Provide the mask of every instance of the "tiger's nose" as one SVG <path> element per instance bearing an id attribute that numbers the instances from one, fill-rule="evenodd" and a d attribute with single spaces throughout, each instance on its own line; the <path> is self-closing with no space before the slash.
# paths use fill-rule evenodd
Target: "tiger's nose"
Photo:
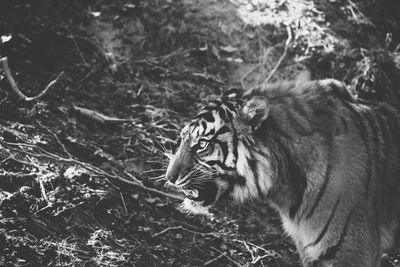
<path id="1" fill-rule="evenodd" d="M 168 173 L 167 173 L 166 177 L 168 181 L 169 184 L 173 184 L 177 181 L 178 177 L 178 175 L 172 175 Z"/>
<path id="2" fill-rule="evenodd" d="M 167 180 L 172 184 L 173 184 L 178 180 L 179 176 L 179 170 L 176 168 L 169 168 L 167 171 L 166 176 Z"/>

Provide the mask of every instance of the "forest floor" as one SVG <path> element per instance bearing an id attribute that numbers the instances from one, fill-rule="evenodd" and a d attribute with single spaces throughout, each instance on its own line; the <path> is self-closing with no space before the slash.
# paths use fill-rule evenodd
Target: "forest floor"
<path id="1" fill-rule="evenodd" d="M 354 85 L 370 70 L 372 54 L 384 49 L 386 32 L 394 33 L 389 51 L 396 51 L 400 36 L 399 11 L 393 8 L 396 1 L 328 0 L 319 1 L 199 0 L 135 0 L 2 0 L 0 7 L 0 58 L 7 57 L 11 73 L 23 94 L 30 96 L 37 95 L 62 72 L 61 76 L 43 97 L 32 101 L 22 100 L 10 85 L 4 65 L 0 65 L 0 266 L 299 266 L 298 256 L 289 238 L 283 233 L 276 213 L 261 203 L 254 202 L 239 206 L 225 199 L 213 211 L 213 217 L 193 216 L 180 212 L 179 207 L 181 196 L 164 188 L 164 175 L 170 149 L 176 145 L 180 129 L 204 103 L 219 96 L 224 89 L 234 86 L 247 90 L 264 83 L 293 78 L 300 70 L 309 69 L 313 78 L 333 77 Z M 391 257 L 389 265 L 400 266 L 396 257 Z"/>

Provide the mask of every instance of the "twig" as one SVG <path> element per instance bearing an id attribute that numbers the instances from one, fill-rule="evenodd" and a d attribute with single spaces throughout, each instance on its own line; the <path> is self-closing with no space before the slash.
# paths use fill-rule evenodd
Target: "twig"
<path id="1" fill-rule="evenodd" d="M 234 260 L 226 254 L 222 256 L 226 257 L 225 258 L 232 262 L 235 266 L 240 267 L 244 266 L 244 264 L 240 262 L 238 262 Z M 222 251 L 219 250 L 213 247 L 211 247 L 211 249 L 216 251 L 217 252 L 222 254 Z"/>
<path id="2" fill-rule="evenodd" d="M 225 252 L 216 257 L 204 263 L 203 266 L 206 266 L 212 263 L 225 256 L 226 256 L 227 252 Z"/>
<path id="3" fill-rule="evenodd" d="M 242 243 L 246 248 L 251 255 L 252 259 L 252 264 L 256 264 L 259 261 L 267 257 L 271 257 L 275 258 L 275 256 L 280 256 L 277 252 L 273 251 L 270 251 L 266 249 L 254 244 L 250 242 L 236 239 L 232 240 L 235 241 Z M 265 254 L 261 256 L 260 256 L 258 252 L 260 250 L 262 250 Z M 253 248 L 249 247 L 252 246 Z"/>
<path id="4" fill-rule="evenodd" d="M 123 206 L 126 213 L 127 215 L 128 213 L 128 212 L 125 201 L 123 195 L 123 194 L 121 191 L 120 194 Z"/>
<path id="5" fill-rule="evenodd" d="M 96 111 L 84 108 L 78 107 L 74 105 L 73 104 L 73 109 L 83 115 L 96 121 L 104 124 L 105 123 L 116 123 L 133 122 L 133 120 L 131 119 L 122 119 L 108 116 Z"/>
<path id="6" fill-rule="evenodd" d="M 183 227 L 182 226 L 182 230 L 184 230 L 191 233 L 198 235 L 205 236 L 213 236 L 217 238 L 221 237 L 220 236 L 220 235 L 214 232 L 208 232 L 204 233 L 196 231 Z"/>
<path id="7" fill-rule="evenodd" d="M 243 89 L 247 89 L 245 85 L 245 81 L 248 76 L 253 73 L 256 69 L 262 67 L 260 66 L 265 66 L 268 57 L 271 52 L 273 47 L 269 47 L 264 53 L 263 57 L 262 55 L 263 60 L 260 59 L 260 62 L 258 63 L 247 72 L 243 75 L 240 81 L 241 85 Z"/>
<path id="8" fill-rule="evenodd" d="M 196 235 L 207 236 L 213 236 L 218 238 L 219 236 L 219 234 L 212 232 L 208 232 L 204 233 L 196 231 L 186 228 L 182 226 L 178 226 L 174 227 L 168 227 L 160 232 L 153 235 L 151 236 L 154 237 L 158 236 L 170 230 L 174 230 L 181 229 L 185 231 L 189 232 Z"/>
<path id="9" fill-rule="evenodd" d="M 181 55 L 179 54 L 184 54 L 188 52 L 188 50 L 183 50 L 183 48 L 181 47 L 171 53 L 166 55 L 162 56 L 158 62 L 160 65 L 160 63 L 164 63 L 166 61 L 170 58 L 174 56 Z"/>
<path id="10" fill-rule="evenodd" d="M 11 73 L 11 71 L 8 64 L 8 57 L 4 57 L 0 59 L 1 64 L 2 63 L 5 74 L 11 86 L 11 87 L 16 93 L 19 97 L 21 99 L 27 102 L 30 102 L 38 99 L 45 95 L 48 91 L 50 89 L 55 85 L 64 73 L 64 71 L 63 71 L 57 75 L 56 79 L 55 79 L 49 83 L 43 91 L 37 95 L 32 97 L 29 97 L 23 94 L 19 89 L 16 82 L 13 77 Z"/>
<path id="11" fill-rule="evenodd" d="M 8 94 L 5 90 L 5 96 L 0 102 L 0 108 L 7 99 L 8 95 Z"/>
<path id="12" fill-rule="evenodd" d="M 16 154 L 11 154 L 0 162 L 3 164 L 7 161 L 7 160 L 12 159 L 17 155 L 18 155 L 18 152 L 14 153 Z"/>
<path id="13" fill-rule="evenodd" d="M 47 203 L 47 206 L 51 206 L 52 204 L 52 203 L 47 196 L 43 182 L 41 174 L 38 178 L 38 179 L 40 186 L 42 195 L 44 199 Z"/>
<path id="14" fill-rule="evenodd" d="M 161 231 L 152 235 L 152 238 L 159 236 L 171 230 L 183 229 L 182 228 L 184 227 L 180 226 L 175 226 L 177 227 L 168 227 Z"/>
<path id="15" fill-rule="evenodd" d="M 266 85 L 273 76 L 279 67 L 283 60 L 286 56 L 289 46 L 290 43 L 292 39 L 292 30 L 290 26 L 289 25 L 285 28 L 287 29 L 288 37 L 285 43 L 285 46 L 283 54 L 281 56 L 274 67 L 271 71 L 269 75 L 261 84 Z"/>
<path id="16" fill-rule="evenodd" d="M 93 69 L 92 69 L 82 78 L 75 83 L 78 84 L 79 84 L 86 80 L 89 76 L 93 74 L 96 70 L 94 67 Z"/>
<path id="17" fill-rule="evenodd" d="M 73 35 L 69 36 L 69 38 L 73 41 L 74 45 L 78 52 L 80 56 L 83 63 L 87 66 L 89 66 L 89 65 L 84 56 L 80 48 Z"/>
<path id="18" fill-rule="evenodd" d="M 143 183 L 131 174 L 126 171 L 124 171 L 124 175 L 125 174 L 131 178 L 132 180 L 133 181 L 141 185 L 143 185 Z"/>
<path id="19" fill-rule="evenodd" d="M 56 140 L 56 141 L 61 147 L 64 153 L 71 159 L 73 158 L 73 157 L 66 148 L 65 145 L 61 142 L 56 133 L 51 130 L 47 127 L 43 125 L 38 121 L 36 121 L 37 123 L 38 124 L 44 129 L 48 131 Z"/>

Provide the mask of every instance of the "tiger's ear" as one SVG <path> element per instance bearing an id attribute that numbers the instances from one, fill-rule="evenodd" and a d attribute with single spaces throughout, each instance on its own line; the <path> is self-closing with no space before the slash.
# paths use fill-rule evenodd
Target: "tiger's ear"
<path id="1" fill-rule="evenodd" d="M 265 97 L 261 96 L 254 96 L 250 98 L 246 100 L 245 100 L 239 112 L 241 119 L 241 121 L 249 125 L 250 125 L 253 130 L 257 130 L 260 126 L 262 122 L 266 120 L 269 114 L 269 102 Z"/>

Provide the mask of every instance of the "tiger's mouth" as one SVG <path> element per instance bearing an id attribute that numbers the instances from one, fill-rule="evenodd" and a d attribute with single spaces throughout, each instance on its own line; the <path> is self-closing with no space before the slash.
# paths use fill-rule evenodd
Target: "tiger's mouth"
<path id="1" fill-rule="evenodd" d="M 199 185 L 197 185 L 193 186 L 189 185 L 185 187 L 180 190 L 181 191 L 185 194 L 186 198 L 192 201 L 201 203 L 201 206 L 206 207 L 210 206 L 215 203 L 218 197 L 218 187 L 216 183 L 212 182 L 206 182 Z"/>

